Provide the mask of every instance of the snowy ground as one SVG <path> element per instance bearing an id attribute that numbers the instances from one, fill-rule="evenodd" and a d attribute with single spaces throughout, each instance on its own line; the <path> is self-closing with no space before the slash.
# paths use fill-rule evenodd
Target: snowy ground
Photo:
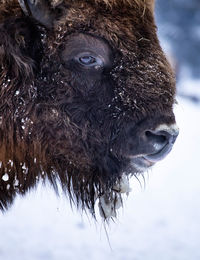
<path id="1" fill-rule="evenodd" d="M 124 260 L 200 260 L 200 172 L 199 168 L 200 152 L 200 106 L 195 106 L 186 100 L 180 99 L 179 104 L 175 109 L 178 123 L 180 127 L 180 135 L 171 154 L 146 175 L 146 187 L 141 188 L 136 180 L 132 180 L 132 191 L 126 201 L 124 209 L 120 211 L 118 222 L 110 224 L 107 230 L 110 242 L 110 247 L 100 218 L 97 223 L 87 217 L 79 215 L 76 211 L 72 212 L 68 203 L 65 198 L 57 198 L 51 188 L 40 188 L 24 198 L 19 198 L 12 209 L 5 214 L 0 216 L 0 260 L 80 260 L 105 260 L 109 259 Z"/>

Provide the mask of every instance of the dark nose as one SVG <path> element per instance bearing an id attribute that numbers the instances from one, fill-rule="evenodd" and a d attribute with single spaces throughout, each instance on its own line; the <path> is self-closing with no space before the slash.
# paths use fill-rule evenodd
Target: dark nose
<path id="1" fill-rule="evenodd" d="M 154 162 L 158 161 L 162 159 L 170 152 L 177 137 L 179 133 L 178 127 L 175 124 L 170 126 L 164 125 L 162 125 L 158 127 L 154 130 L 150 130 L 150 129 L 144 131 L 144 139 L 145 152 L 147 154 L 143 157 L 150 161 Z"/>

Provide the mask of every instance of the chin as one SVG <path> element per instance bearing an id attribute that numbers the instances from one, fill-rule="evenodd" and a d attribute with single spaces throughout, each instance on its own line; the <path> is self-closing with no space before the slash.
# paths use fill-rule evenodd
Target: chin
<path id="1" fill-rule="evenodd" d="M 149 160 L 144 157 L 140 156 L 142 157 L 138 157 L 132 158 L 130 159 L 130 163 L 131 167 L 136 171 L 134 172 L 141 173 L 142 173 L 149 170 L 150 169 L 155 165 L 155 162 L 153 162 Z"/>

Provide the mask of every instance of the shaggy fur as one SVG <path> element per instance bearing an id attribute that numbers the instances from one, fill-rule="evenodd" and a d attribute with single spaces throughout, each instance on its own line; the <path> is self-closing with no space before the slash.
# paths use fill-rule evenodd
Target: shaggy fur
<path id="1" fill-rule="evenodd" d="M 143 121 L 150 128 L 163 123 L 174 123 L 175 119 L 172 111 L 174 102 L 175 88 L 174 76 L 162 51 L 157 38 L 155 25 L 152 10 L 153 1 L 135 0 L 80 0 L 50 1 L 52 11 L 55 15 L 52 29 L 47 29 L 32 18 L 25 15 L 16 0 L 0 0 L 0 7 L 0 123 L 0 208 L 5 209 L 11 204 L 16 194 L 25 194 L 30 188 L 35 186 L 39 179 L 48 179 L 56 189 L 57 180 L 61 183 L 63 189 L 75 203 L 84 209 L 89 208 L 93 214 L 95 200 L 103 194 L 113 197 L 113 187 L 120 179 L 123 173 L 137 174 L 137 170 L 132 166 L 126 156 L 127 142 L 127 133 L 131 127 L 133 131 L 133 137 L 137 135 Z M 100 78 L 92 80 L 92 76 L 83 74 L 63 62 L 61 55 L 62 51 L 66 49 L 73 36 L 82 33 L 103 39 L 109 45 L 114 57 L 112 68 L 102 73 Z M 136 155 L 139 148 L 135 147 Z"/>

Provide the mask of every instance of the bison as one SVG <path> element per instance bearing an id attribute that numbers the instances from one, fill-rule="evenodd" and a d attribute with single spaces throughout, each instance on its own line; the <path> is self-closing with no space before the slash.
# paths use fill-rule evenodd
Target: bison
<path id="1" fill-rule="evenodd" d="M 5 210 L 11 205 L 17 193 L 23 195 L 41 180 L 49 180 L 56 191 L 58 182 L 72 202 L 80 208 L 88 210 L 95 216 L 95 203 L 98 199 L 102 216 L 107 218 L 109 205 L 111 210 L 110 215 L 114 216 L 121 201 L 121 193 L 127 191 L 127 183 L 129 176 L 136 176 L 152 167 L 154 163 L 162 159 L 170 152 L 178 134 L 178 130 L 173 112 L 173 106 L 175 102 L 175 81 L 173 73 L 158 41 L 153 13 L 154 0 L 17 0 L 0 0 L 0 162 L 0 209 Z"/>

